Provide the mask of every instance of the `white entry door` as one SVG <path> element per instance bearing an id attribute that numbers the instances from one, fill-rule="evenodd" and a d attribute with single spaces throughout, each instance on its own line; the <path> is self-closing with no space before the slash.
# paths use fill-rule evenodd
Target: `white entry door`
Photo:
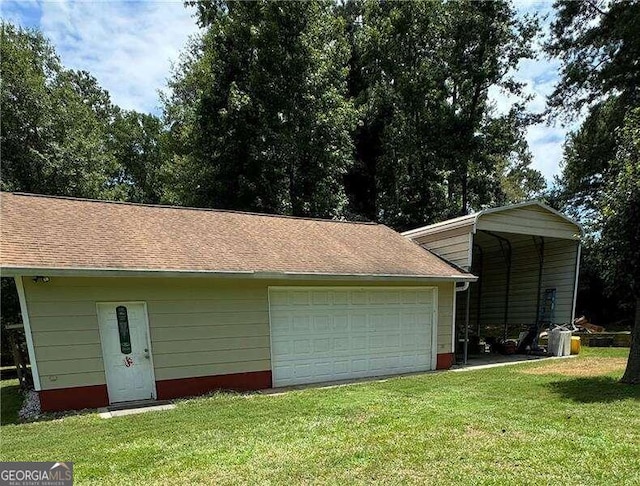
<path id="1" fill-rule="evenodd" d="M 273 384 L 281 386 L 430 370 L 435 368 L 436 346 L 436 290 L 432 288 L 381 288 L 371 287 L 333 288 L 271 287 L 269 293 Z"/>
<path id="2" fill-rule="evenodd" d="M 106 379 L 110 403 L 149 399 L 155 398 L 155 382 L 151 354 L 146 308 L 144 303 L 121 302 L 123 303 L 98 303 L 97 307 Z"/>

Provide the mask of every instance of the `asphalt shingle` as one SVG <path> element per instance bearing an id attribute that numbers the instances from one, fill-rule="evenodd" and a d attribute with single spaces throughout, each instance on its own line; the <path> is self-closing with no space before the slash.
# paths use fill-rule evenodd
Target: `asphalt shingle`
<path id="1" fill-rule="evenodd" d="M 7 268 L 161 270 L 180 271 L 236 272 L 349 275 L 387 275 L 459 278 L 469 276 L 384 225 L 301 218 L 229 211 L 134 204 L 14 193 L 0 193 L 0 266 Z"/>

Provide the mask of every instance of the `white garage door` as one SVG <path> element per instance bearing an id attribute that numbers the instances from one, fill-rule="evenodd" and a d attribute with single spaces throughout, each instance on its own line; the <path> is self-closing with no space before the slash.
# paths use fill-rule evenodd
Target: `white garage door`
<path id="1" fill-rule="evenodd" d="M 436 290 L 429 288 L 313 288 L 271 287 L 269 291 L 273 385 L 280 386 L 357 378 L 435 369 Z"/>

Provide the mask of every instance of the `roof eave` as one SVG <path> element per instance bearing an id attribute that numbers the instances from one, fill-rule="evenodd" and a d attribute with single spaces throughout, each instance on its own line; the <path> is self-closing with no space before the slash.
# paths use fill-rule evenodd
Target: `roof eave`
<path id="1" fill-rule="evenodd" d="M 239 271 L 182 270 L 170 269 L 143 269 L 111 268 L 59 268 L 0 266 L 0 272 L 3 277 L 32 276 L 72 276 L 95 277 L 117 277 L 121 276 L 134 277 L 200 277 L 233 278 L 273 279 L 320 280 L 326 279 L 337 280 L 381 280 L 386 281 L 390 280 L 421 281 L 475 281 L 479 278 L 471 274 L 432 275 L 392 274 L 344 274 L 322 273 Z"/>
<path id="2" fill-rule="evenodd" d="M 452 220 L 448 220 L 438 223 L 421 227 L 401 233 L 404 236 L 408 238 L 413 239 L 430 234 L 461 228 L 467 226 L 471 226 L 475 228 L 476 218 L 477 213 L 476 213 L 459 218 L 456 218 Z"/>

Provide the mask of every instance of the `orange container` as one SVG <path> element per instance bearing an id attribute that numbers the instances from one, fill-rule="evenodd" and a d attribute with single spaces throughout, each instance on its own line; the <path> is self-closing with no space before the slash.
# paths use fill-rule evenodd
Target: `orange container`
<path id="1" fill-rule="evenodd" d="M 571 339 L 571 355 L 575 354 L 575 355 L 579 354 L 581 347 L 581 337 L 579 336 L 572 336 Z"/>

